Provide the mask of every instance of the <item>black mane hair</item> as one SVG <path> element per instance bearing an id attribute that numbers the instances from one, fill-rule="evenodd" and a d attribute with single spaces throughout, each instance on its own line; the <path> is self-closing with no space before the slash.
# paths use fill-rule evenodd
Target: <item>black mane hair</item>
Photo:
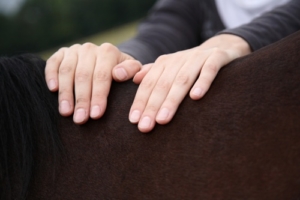
<path id="1" fill-rule="evenodd" d="M 57 155 L 60 151 L 62 147 L 58 133 L 58 124 L 57 94 L 48 92 L 44 77 L 44 73 L 45 61 L 34 55 L 28 54 L 25 54 L 16 56 L 0 58 L 0 152 L 0 199 L 25 199 L 27 194 L 34 170 L 39 164 L 35 162 L 36 152 L 44 152 L 51 156 L 54 161 L 58 159 Z"/>
<path id="2" fill-rule="evenodd" d="M 280 41 L 255 52 L 245 57 L 235 60 L 219 72 L 209 91 L 201 101 L 192 101 L 188 96 L 184 99 L 171 122 L 163 126 L 156 126 L 151 134 L 141 134 L 136 127 L 128 122 L 128 114 L 138 86 L 130 81 L 122 83 L 112 82 L 106 111 L 101 120 L 92 120 L 81 126 L 75 125 L 71 117 L 61 117 L 58 113 L 57 93 L 48 92 L 44 78 L 44 61 L 33 55 L 25 55 L 0 58 L 0 199 L 52 200 L 57 199 L 70 199 L 74 200 L 91 199 L 172 199 L 238 200 L 243 199 L 266 200 L 299 199 L 300 195 L 300 101 L 300 87 L 299 83 L 300 71 L 300 31 Z"/>

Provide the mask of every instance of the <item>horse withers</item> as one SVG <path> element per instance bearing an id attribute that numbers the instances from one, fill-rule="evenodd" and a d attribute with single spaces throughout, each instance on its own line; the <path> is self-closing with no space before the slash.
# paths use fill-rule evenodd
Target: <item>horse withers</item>
<path id="1" fill-rule="evenodd" d="M 31 55 L 1 58 L 0 63 L 0 72 L 1 154 L 1 199 L 159 199 L 203 199 L 207 200 L 272 199 L 300 199 L 300 55 L 300 33 L 296 33 L 276 43 L 242 58 L 236 60 L 221 70 L 206 96 L 198 101 L 185 98 L 172 121 L 168 125 L 158 126 L 149 134 L 141 134 L 135 125 L 129 124 L 128 113 L 136 91 L 137 86 L 130 82 L 122 83 L 113 83 L 105 115 L 99 120 L 91 120 L 84 125 L 79 126 L 74 124 L 71 117 L 67 118 L 59 116 L 57 106 L 57 94 L 48 92 L 43 73 L 45 62 Z"/>

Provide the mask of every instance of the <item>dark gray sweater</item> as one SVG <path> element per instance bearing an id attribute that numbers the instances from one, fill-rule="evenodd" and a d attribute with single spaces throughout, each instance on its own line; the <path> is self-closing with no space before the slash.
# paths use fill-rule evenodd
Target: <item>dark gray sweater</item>
<path id="1" fill-rule="evenodd" d="M 119 49 L 123 52 L 127 53 L 143 63 L 147 63 L 154 62 L 158 56 L 194 47 L 199 45 L 204 41 L 217 34 L 228 33 L 237 35 L 245 39 L 249 44 L 253 51 L 279 40 L 300 29 L 300 0 L 292 0 L 288 3 L 262 15 L 251 22 L 237 28 L 224 30 L 226 29 L 218 13 L 214 0 L 159 0 L 150 11 L 149 16 L 140 24 L 137 36 L 120 45 Z"/>

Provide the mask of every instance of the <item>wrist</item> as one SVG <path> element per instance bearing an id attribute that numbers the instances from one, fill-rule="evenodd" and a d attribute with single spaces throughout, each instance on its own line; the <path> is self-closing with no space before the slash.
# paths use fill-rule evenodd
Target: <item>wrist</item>
<path id="1" fill-rule="evenodd" d="M 219 34 L 209 39 L 199 46 L 202 48 L 209 48 L 213 47 L 221 49 L 231 53 L 230 54 L 235 58 L 244 56 L 252 52 L 250 46 L 246 40 L 239 36 L 231 34 Z"/>
<path id="2" fill-rule="evenodd" d="M 221 45 L 222 44 L 224 44 L 224 48 L 230 48 L 234 49 L 238 53 L 238 57 L 244 56 L 251 53 L 251 48 L 248 42 L 241 37 L 236 35 L 230 34 L 221 34 L 215 37 L 219 37 Z"/>

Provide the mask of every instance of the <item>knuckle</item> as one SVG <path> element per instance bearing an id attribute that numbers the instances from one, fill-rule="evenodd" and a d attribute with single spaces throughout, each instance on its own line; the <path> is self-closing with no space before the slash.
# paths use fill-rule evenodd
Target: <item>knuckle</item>
<path id="1" fill-rule="evenodd" d="M 111 78 L 111 74 L 103 71 L 98 71 L 94 73 L 94 77 L 93 78 L 95 82 L 100 82 L 107 81 L 111 80 L 112 76 Z"/>
<path id="2" fill-rule="evenodd" d="M 63 52 L 69 49 L 66 47 L 62 47 L 60 48 L 59 49 L 57 52 Z"/>
<path id="3" fill-rule="evenodd" d="M 90 75 L 88 72 L 80 71 L 78 72 L 76 72 L 75 77 L 75 81 L 82 82 L 83 82 L 89 79 Z"/>
<path id="4" fill-rule="evenodd" d="M 97 46 L 95 44 L 88 42 L 86 44 L 85 42 L 82 46 L 83 49 L 88 50 L 95 48 Z"/>
<path id="5" fill-rule="evenodd" d="M 58 54 L 62 52 L 59 51 L 57 52 L 50 57 L 46 62 L 47 65 L 56 64 L 58 64 L 61 60 Z"/>
<path id="6" fill-rule="evenodd" d="M 224 53 L 224 51 L 218 48 L 214 48 L 213 51 L 213 53 L 219 55 L 223 55 Z"/>
<path id="7" fill-rule="evenodd" d="M 223 50 L 218 48 L 214 48 L 213 51 L 213 53 L 214 57 L 219 58 L 227 58 L 228 57 L 228 53 L 227 52 Z"/>
<path id="8" fill-rule="evenodd" d="M 104 91 L 94 91 L 92 97 L 99 100 L 99 99 L 103 99 L 108 97 L 102 92 Z"/>
<path id="9" fill-rule="evenodd" d="M 59 68 L 59 73 L 63 75 L 71 73 L 73 71 L 73 67 L 72 67 L 69 65 L 64 65 Z"/>
<path id="10" fill-rule="evenodd" d="M 169 107 L 173 107 L 178 106 L 178 100 L 175 96 L 171 96 L 167 98 L 166 98 L 165 102 Z"/>
<path id="11" fill-rule="evenodd" d="M 49 58 L 46 62 L 46 66 L 51 66 L 59 63 L 59 59 L 55 56 L 53 56 Z"/>
<path id="12" fill-rule="evenodd" d="M 209 87 L 212 82 L 212 80 L 210 78 L 206 77 L 202 77 L 198 79 L 200 80 L 198 81 L 200 85 L 201 83 L 202 88 L 205 87 L 205 88 Z"/>
<path id="13" fill-rule="evenodd" d="M 216 74 L 218 73 L 219 69 L 219 67 L 215 64 L 209 63 L 205 65 L 207 66 L 207 68 L 211 73 Z"/>
<path id="14" fill-rule="evenodd" d="M 73 94 L 74 93 L 69 90 L 65 88 L 61 88 L 59 91 L 59 97 L 62 99 L 70 97 L 73 95 Z"/>
<path id="15" fill-rule="evenodd" d="M 186 74 L 182 74 L 178 75 L 175 79 L 175 83 L 179 85 L 185 85 L 189 84 L 190 79 L 188 75 Z"/>
<path id="16" fill-rule="evenodd" d="M 113 45 L 109 43 L 104 43 L 100 45 L 101 52 L 102 51 L 106 53 L 115 52 L 116 52 L 117 48 Z"/>
<path id="17" fill-rule="evenodd" d="M 140 61 L 134 60 L 133 60 L 131 64 L 132 69 L 133 68 L 136 68 L 141 69 L 142 67 L 142 65 Z"/>
<path id="18" fill-rule="evenodd" d="M 169 56 L 167 55 L 162 55 L 160 56 L 159 56 L 155 62 L 156 63 L 162 63 L 166 62 L 169 58 Z"/>
<path id="19" fill-rule="evenodd" d="M 134 106 L 140 108 L 145 106 L 147 102 L 146 100 L 138 98 L 139 99 L 135 99 L 133 103 L 133 105 L 136 105 Z"/>
<path id="20" fill-rule="evenodd" d="M 176 52 L 172 54 L 169 54 L 173 56 L 171 57 L 178 59 L 179 60 L 183 58 L 184 56 L 185 55 L 180 52 Z"/>
<path id="21" fill-rule="evenodd" d="M 152 104 L 148 105 L 147 104 L 146 111 L 151 112 L 157 112 L 158 111 L 158 107 Z"/>
<path id="22" fill-rule="evenodd" d="M 158 81 L 157 85 L 156 83 L 156 88 L 160 90 L 168 90 L 169 89 L 171 84 L 168 82 L 164 80 L 162 81 Z"/>
<path id="23" fill-rule="evenodd" d="M 149 89 L 153 88 L 154 84 L 153 80 L 147 79 L 143 79 L 140 85 L 140 87 L 142 87 L 144 89 Z"/>
<path id="24" fill-rule="evenodd" d="M 83 97 L 80 97 L 76 98 L 76 104 L 82 104 L 80 105 L 84 104 L 88 104 L 89 103 L 89 99 Z"/>
<path id="25" fill-rule="evenodd" d="M 80 47 L 81 47 L 81 45 L 77 43 L 77 44 L 72 45 L 70 48 L 74 48 L 76 49 Z"/>

